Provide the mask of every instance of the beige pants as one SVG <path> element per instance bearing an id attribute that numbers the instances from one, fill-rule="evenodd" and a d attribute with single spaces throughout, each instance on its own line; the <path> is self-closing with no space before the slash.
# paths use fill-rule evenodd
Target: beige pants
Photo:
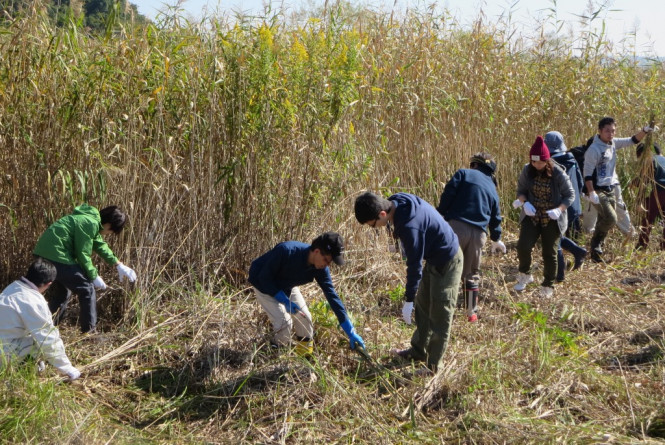
<path id="1" fill-rule="evenodd" d="M 254 288 L 256 298 L 267 314 L 273 327 L 274 336 L 273 341 L 281 346 L 290 344 L 293 328 L 298 337 L 312 339 L 314 334 L 312 318 L 305 301 L 298 287 L 293 287 L 290 297 L 290 300 L 298 305 L 301 309 L 301 313 L 292 314 L 287 311 L 284 306 L 280 303 L 271 295 L 265 294 Z"/>

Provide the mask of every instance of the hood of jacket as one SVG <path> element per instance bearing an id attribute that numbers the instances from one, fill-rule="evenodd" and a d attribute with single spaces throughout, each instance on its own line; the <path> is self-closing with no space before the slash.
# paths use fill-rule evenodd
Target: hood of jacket
<path id="1" fill-rule="evenodd" d="M 396 193 L 389 198 L 390 201 L 393 201 L 396 206 L 395 214 L 399 216 L 398 220 L 405 224 L 412 220 L 416 215 L 416 206 L 418 197 L 404 193 Z"/>

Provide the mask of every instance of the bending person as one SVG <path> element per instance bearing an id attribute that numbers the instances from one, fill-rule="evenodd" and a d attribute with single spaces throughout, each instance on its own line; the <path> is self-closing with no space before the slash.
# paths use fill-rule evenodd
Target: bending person
<path id="1" fill-rule="evenodd" d="M 55 315 L 54 321 L 56 325 L 62 320 L 73 293 L 79 297 L 80 313 L 79 321 L 82 333 L 91 333 L 96 330 L 97 316 L 95 288 L 102 290 L 106 288 L 106 284 L 91 261 L 92 252 L 96 252 L 108 264 L 116 266 L 121 282 L 125 277 L 131 282 L 136 281 L 136 273 L 118 260 L 102 237 L 111 233 L 120 234 L 128 219 L 125 213 L 116 206 L 110 206 L 99 211 L 93 206 L 84 204 L 75 208 L 73 213 L 62 218 L 51 225 L 40 237 L 33 252 L 34 255 L 50 260 L 56 266 L 57 276 L 50 292 L 49 308 Z"/>

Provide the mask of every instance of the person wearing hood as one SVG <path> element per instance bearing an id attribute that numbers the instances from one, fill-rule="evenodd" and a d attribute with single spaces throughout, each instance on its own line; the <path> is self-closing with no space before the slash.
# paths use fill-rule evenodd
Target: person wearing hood
<path id="1" fill-rule="evenodd" d="M 496 163 L 490 153 L 480 152 L 473 155 L 470 160 L 470 168 L 458 170 L 447 183 L 441 196 L 437 209 L 457 235 L 464 258 L 462 277 L 464 281 L 464 301 L 469 322 L 477 322 L 477 307 L 480 284 L 480 268 L 482 251 L 486 241 L 488 229 L 491 241 L 491 253 L 498 252 L 506 253 L 506 247 L 500 239 L 502 233 L 499 200 L 494 174 L 496 170 Z"/>
<path id="2" fill-rule="evenodd" d="M 591 250 L 591 260 L 595 262 L 604 262 L 602 246 L 607 234 L 617 224 L 617 202 L 615 189 L 619 184 L 618 176 L 616 172 L 617 150 L 640 142 L 646 134 L 655 130 L 647 124 L 637 133 L 631 137 L 623 138 L 615 138 L 616 128 L 616 121 L 610 117 L 604 117 L 598 123 L 598 133 L 585 153 L 584 170 L 583 174 L 587 188 L 588 198 L 597 211 L 598 216 L 590 244 Z M 596 173 L 596 185 L 592 182 L 594 169 Z"/>
<path id="3" fill-rule="evenodd" d="M 565 232 L 568 226 L 567 219 L 567 208 L 574 202 L 575 193 L 570 180 L 564 169 L 552 160 L 542 136 L 537 137 L 529 152 L 530 163 L 525 165 L 518 180 L 517 189 L 517 198 L 513 203 L 513 208 L 521 208 L 520 217 L 520 232 L 517 247 L 519 265 L 518 282 L 513 288 L 517 291 L 523 291 L 529 283 L 534 281 L 531 271 L 532 259 L 532 250 L 539 238 L 541 239 L 543 262 L 543 280 L 541 284 L 540 297 L 547 298 L 553 296 L 557 269 L 557 249 L 560 238 Z"/>
<path id="4" fill-rule="evenodd" d="M 575 193 L 575 198 L 572 205 L 567 208 L 568 224 L 566 234 L 562 235 L 557 253 L 557 274 L 556 281 L 560 282 L 564 281 L 566 265 L 563 253 L 564 249 L 573 254 L 574 258 L 573 270 L 580 268 L 587 254 L 587 250 L 573 241 L 580 228 L 579 219 L 581 212 L 581 204 L 580 197 L 584 182 L 577 162 L 572 154 L 568 152 L 561 133 L 557 131 L 550 131 L 545 135 L 544 140 L 550 153 L 551 158 L 557 163 L 564 168 L 569 177 Z M 569 233 L 571 238 L 566 237 Z"/>
<path id="5" fill-rule="evenodd" d="M 65 375 L 71 380 L 79 378 L 81 374 L 79 370 L 73 367 L 65 352 L 65 347 L 60 337 L 58 329 L 54 327 L 50 311 L 43 294 L 56 278 L 56 268 L 50 261 L 37 257 L 29 267 L 25 276 L 15 281 L 3 290 L 0 296 L 0 369 L 6 366 L 13 360 L 23 360 L 28 357 L 36 359 L 43 357 L 61 373 Z"/>
<path id="6" fill-rule="evenodd" d="M 73 293 L 78 296 L 80 309 L 79 323 L 83 333 L 92 333 L 96 332 L 97 314 L 95 289 L 105 290 L 107 285 L 92 262 L 92 252 L 96 253 L 107 263 L 116 267 L 121 282 L 126 278 L 133 283 L 136 279 L 136 272 L 120 262 L 102 237 L 113 233 L 118 234 L 122 231 L 128 219 L 126 214 L 116 206 L 109 206 L 100 211 L 86 203 L 75 208 L 73 213 L 63 217 L 48 227 L 39 239 L 33 251 L 33 255 L 50 260 L 56 268 L 58 276 L 51 287 L 49 303 L 49 308 L 55 316 L 54 321 L 56 325 L 62 320 Z"/>
<path id="7" fill-rule="evenodd" d="M 356 218 L 359 223 L 375 228 L 391 226 L 394 236 L 400 240 L 406 260 L 407 272 L 405 291 L 405 301 L 402 311 L 402 317 L 407 324 L 411 324 L 415 304 L 415 321 L 416 327 L 411 339 L 411 347 L 403 350 L 393 349 L 392 353 L 408 360 L 424 361 L 431 370 L 435 371 L 442 368 L 444 355 L 449 341 L 463 267 L 463 254 L 459 246 L 458 238 L 450 226 L 435 208 L 417 196 L 405 193 L 397 193 L 387 199 L 370 192 L 365 192 L 356 198 L 354 209 Z"/>
<path id="8" fill-rule="evenodd" d="M 289 241 L 280 243 L 253 261 L 250 267 L 248 280 L 252 284 L 257 300 L 270 319 L 273 329 L 272 346 L 279 347 L 291 345 L 292 330 L 295 330 L 296 339 L 295 350 L 299 355 L 308 356 L 312 354 L 314 330 L 311 314 L 298 286 L 314 281 L 318 283 L 344 331 L 349 339 L 351 349 L 358 347 L 365 348 L 364 341 L 356 332 L 342 301 L 335 291 L 329 268 L 333 262 L 338 265 L 344 265 L 344 245 L 342 237 L 337 232 L 325 232 L 313 240 L 311 245 L 296 241 Z"/>
<path id="9" fill-rule="evenodd" d="M 652 189 L 648 197 L 645 198 L 644 205 L 645 212 L 642 217 L 639 229 L 639 238 L 635 249 L 646 249 L 649 243 L 650 232 L 656 219 L 661 218 L 665 215 L 665 158 L 661 153 L 661 149 L 657 144 L 653 144 L 654 155 L 652 157 L 651 161 L 653 172 Z M 636 146 L 636 155 L 639 160 L 642 157 L 645 149 L 645 145 L 641 143 Z M 665 229 L 664 227 L 659 249 L 665 250 Z M 634 184 L 637 185 L 642 181 L 642 177 L 638 177 Z M 650 177 L 649 174 L 644 176 Z"/>

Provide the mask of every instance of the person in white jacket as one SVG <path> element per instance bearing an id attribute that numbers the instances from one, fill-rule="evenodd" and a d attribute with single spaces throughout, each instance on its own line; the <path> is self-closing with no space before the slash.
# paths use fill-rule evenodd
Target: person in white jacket
<path id="1" fill-rule="evenodd" d="M 64 345 L 60 337 L 58 329 L 53 325 L 51 313 L 43 294 L 56 278 L 56 268 L 50 261 L 38 257 L 29 267 L 25 276 L 15 281 L 5 288 L 0 295 L 0 367 L 4 367 L 11 361 L 16 359 L 22 360 L 29 356 L 35 357 L 42 356 L 60 372 L 72 380 L 79 378 L 81 374 L 71 363 L 66 354 Z"/>

